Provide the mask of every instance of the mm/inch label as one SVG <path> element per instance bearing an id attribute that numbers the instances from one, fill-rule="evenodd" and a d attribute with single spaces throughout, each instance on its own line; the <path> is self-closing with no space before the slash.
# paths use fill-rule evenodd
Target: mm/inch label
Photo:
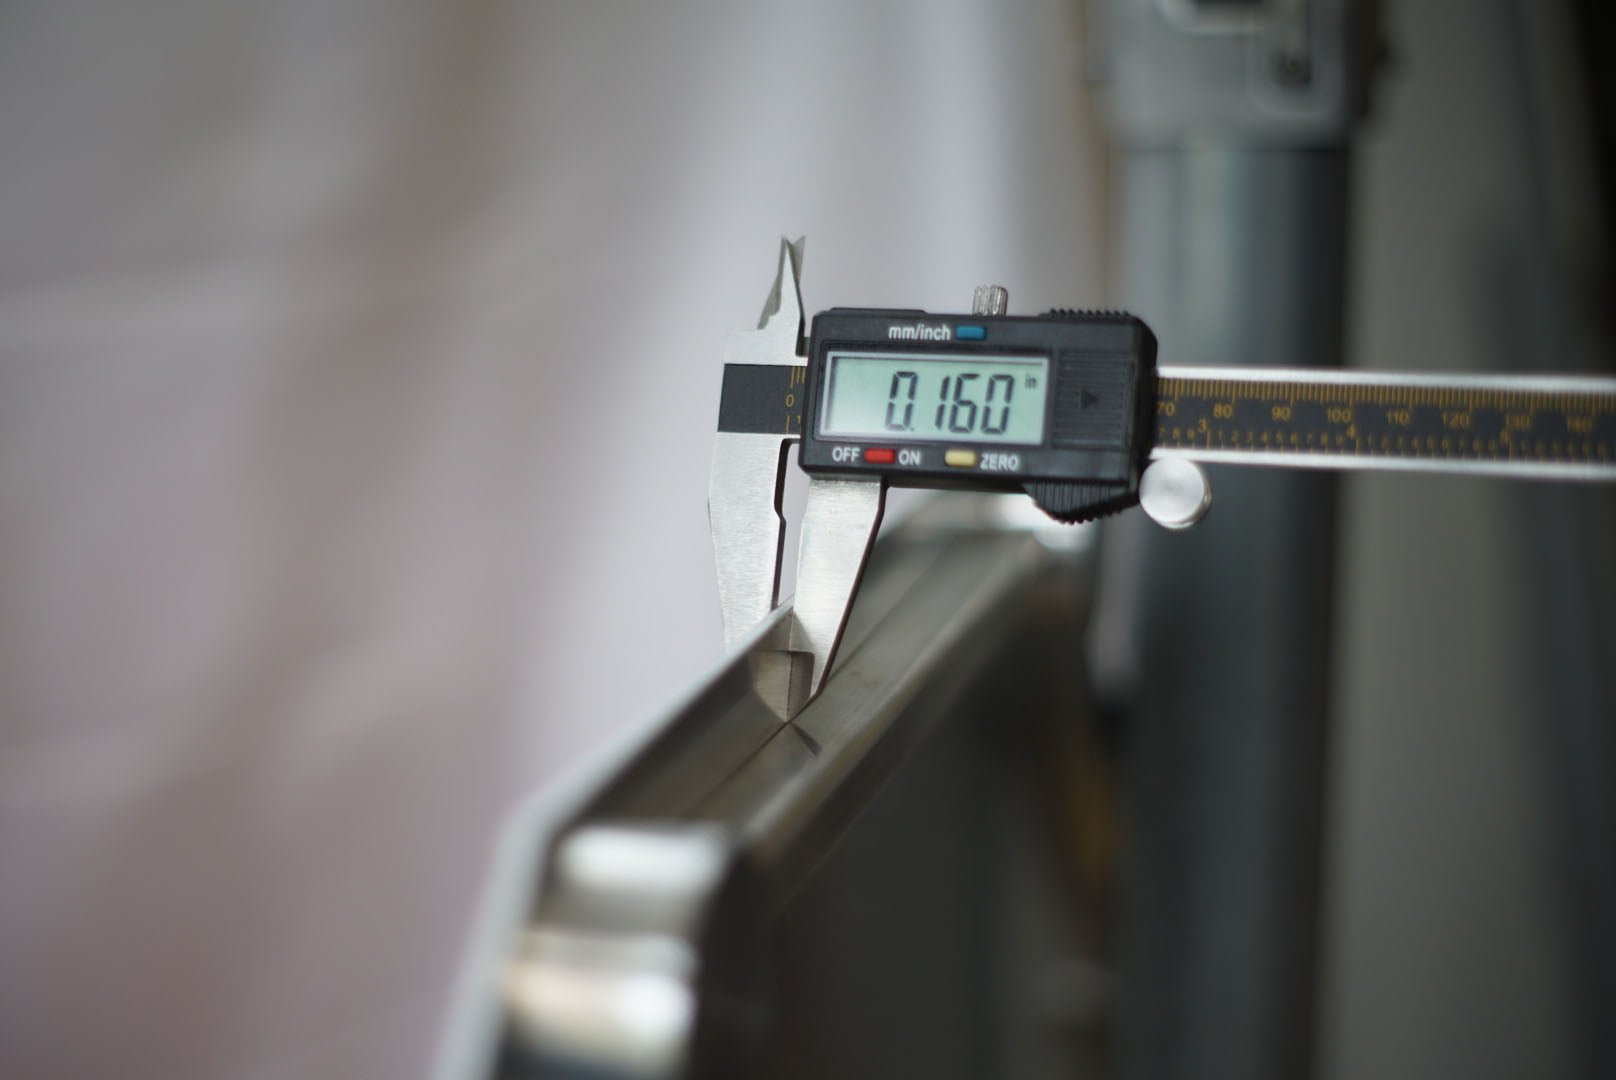
<path id="1" fill-rule="evenodd" d="M 1379 376 L 1366 372 L 1238 371 L 1196 372 L 1165 368 L 1156 384 L 1154 452 L 1159 456 L 1319 467 L 1417 469 L 1488 472 L 1595 479 L 1616 477 L 1616 380 L 1546 377 L 1453 376 Z"/>

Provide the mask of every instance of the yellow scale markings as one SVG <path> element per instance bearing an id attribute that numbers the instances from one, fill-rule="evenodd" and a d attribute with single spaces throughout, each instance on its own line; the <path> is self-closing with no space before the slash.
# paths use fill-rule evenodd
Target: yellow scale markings
<path id="1" fill-rule="evenodd" d="M 1291 410 L 1297 403 L 1348 408 L 1346 417 L 1329 417 L 1329 424 L 1346 424 L 1346 430 L 1331 434 L 1306 431 L 1305 446 L 1336 452 L 1352 453 L 1504 460 L 1611 460 L 1612 448 L 1606 441 L 1512 438 L 1511 431 L 1533 430 L 1542 419 L 1560 419 L 1572 436 L 1592 433 L 1596 418 L 1616 410 L 1616 401 L 1605 395 L 1457 387 L 1418 387 L 1357 383 L 1345 384 L 1158 378 L 1158 414 L 1172 416 L 1187 398 L 1206 405 L 1210 416 L 1198 418 L 1192 427 L 1158 428 L 1158 438 L 1168 447 L 1235 446 L 1299 449 L 1305 443 L 1300 435 L 1233 427 L 1231 421 L 1239 404 L 1269 405 L 1275 424 L 1292 424 Z M 1400 427 L 1413 423 L 1413 409 L 1442 409 L 1440 421 L 1451 436 L 1396 436 L 1395 449 L 1391 434 L 1363 437 L 1354 410 L 1365 405 L 1401 412 Z M 1477 410 L 1492 410 L 1501 414 L 1504 427 L 1496 438 L 1464 437 L 1475 422 Z"/>

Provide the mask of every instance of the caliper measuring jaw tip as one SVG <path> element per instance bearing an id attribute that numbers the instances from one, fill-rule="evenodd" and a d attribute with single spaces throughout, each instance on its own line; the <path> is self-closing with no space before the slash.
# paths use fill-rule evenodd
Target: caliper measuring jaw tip
<path id="1" fill-rule="evenodd" d="M 800 280 L 803 239 L 782 241 L 777 272 L 757 329 L 732 332 L 726 346 L 724 380 L 709 490 L 709 513 L 726 646 L 733 647 L 778 605 L 785 530 L 781 504 L 788 448 L 800 439 L 807 376 Z M 884 510 L 885 480 L 810 478 L 799 543 L 797 590 L 790 617 L 780 623 L 773 640 L 754 650 L 750 661 L 755 692 L 783 720 L 789 720 L 823 686 Z"/>

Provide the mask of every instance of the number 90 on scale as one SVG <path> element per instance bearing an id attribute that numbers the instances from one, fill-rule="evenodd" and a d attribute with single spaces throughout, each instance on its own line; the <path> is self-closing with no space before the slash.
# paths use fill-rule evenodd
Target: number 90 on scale
<path id="1" fill-rule="evenodd" d="M 1047 356 L 980 356 L 964 359 L 944 354 L 862 354 L 831 352 L 826 358 L 827 370 L 818 433 L 822 437 L 878 438 L 888 440 L 960 441 L 1034 445 L 1043 440 L 1049 377 Z"/>

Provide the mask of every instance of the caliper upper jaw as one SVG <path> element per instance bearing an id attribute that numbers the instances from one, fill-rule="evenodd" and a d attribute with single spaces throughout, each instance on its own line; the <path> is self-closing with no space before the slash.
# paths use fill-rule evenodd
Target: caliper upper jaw
<path id="1" fill-rule="evenodd" d="M 726 363 L 778 363 L 803 364 L 805 318 L 800 292 L 801 267 L 805 236 L 792 241 L 782 236 L 776 277 L 759 318 L 757 330 L 732 332 L 726 347 Z"/>
<path id="2" fill-rule="evenodd" d="M 726 647 L 732 647 L 773 610 L 778 598 L 785 528 L 779 505 L 789 439 L 753 433 L 718 432 L 715 441 L 709 492 L 709 516 Z"/>

